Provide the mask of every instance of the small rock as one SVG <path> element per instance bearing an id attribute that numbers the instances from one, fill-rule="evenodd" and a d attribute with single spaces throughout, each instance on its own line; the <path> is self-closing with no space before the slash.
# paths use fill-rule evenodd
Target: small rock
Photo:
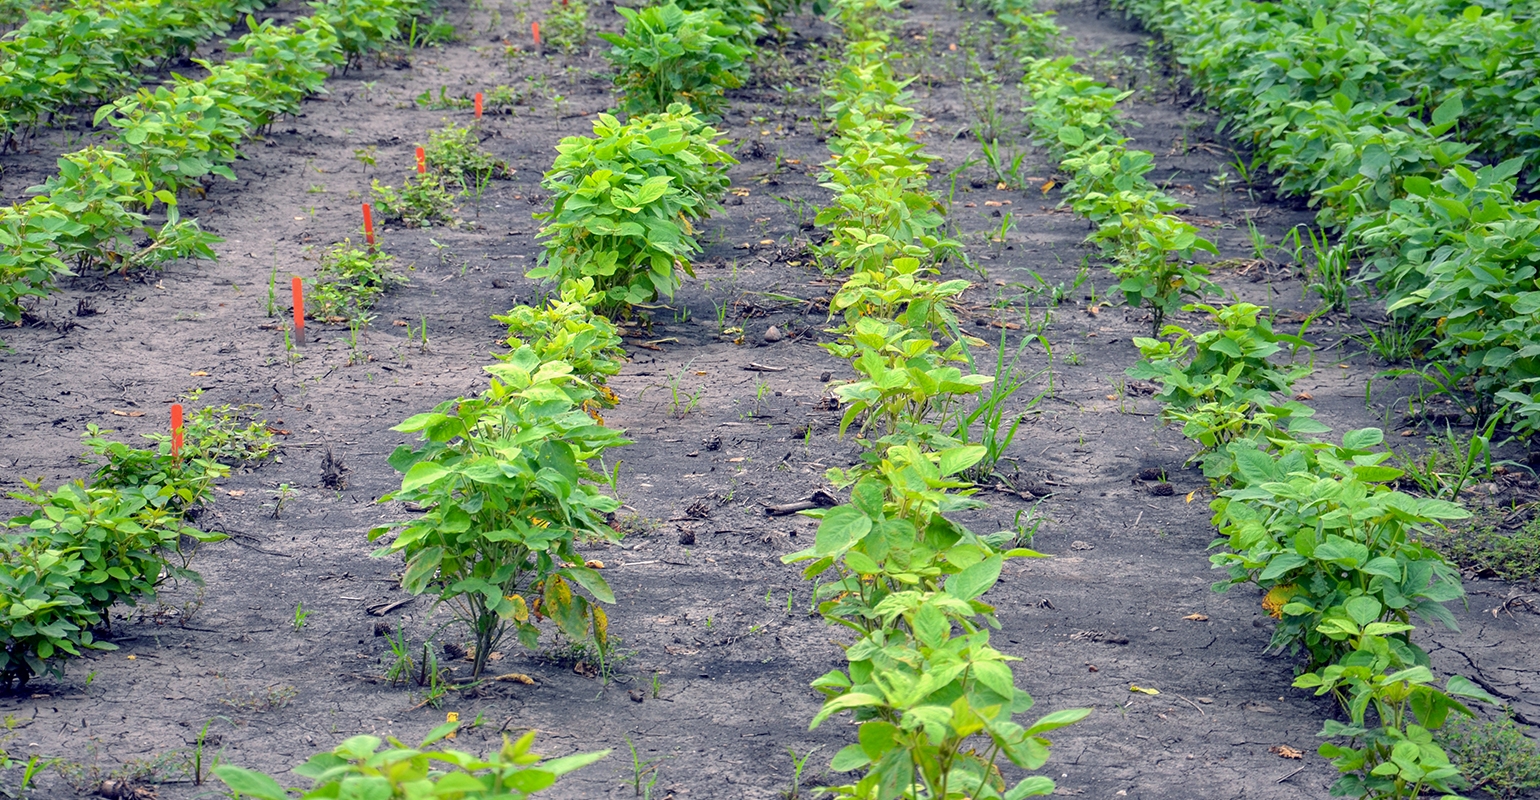
<path id="1" fill-rule="evenodd" d="M 820 378 L 820 382 L 826 383 L 831 380 L 833 372 L 826 370 L 821 373 Z"/>
<path id="2" fill-rule="evenodd" d="M 681 529 L 678 538 L 679 545 L 694 545 L 696 541 L 695 531 L 687 529 Z"/>
<path id="3" fill-rule="evenodd" d="M 493 288 L 502 289 L 509 288 L 510 284 L 509 282 L 503 279 L 493 279 L 492 284 Z"/>
<path id="4" fill-rule="evenodd" d="M 763 335 L 764 341 L 768 343 L 775 343 L 784 339 L 784 336 L 777 326 L 772 325 L 766 329 Z"/>

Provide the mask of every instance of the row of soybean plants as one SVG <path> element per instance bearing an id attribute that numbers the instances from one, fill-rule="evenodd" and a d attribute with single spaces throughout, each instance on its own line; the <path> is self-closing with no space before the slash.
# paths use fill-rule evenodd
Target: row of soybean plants
<path id="1" fill-rule="evenodd" d="M 553 211 L 540 213 L 545 250 L 529 277 L 559 282 L 559 293 L 540 307 L 519 305 L 496 320 L 507 324 L 509 350 L 488 367 L 490 389 L 409 418 L 393 430 L 421 434 L 421 444 L 397 448 L 389 463 L 403 474 L 401 489 L 381 499 L 415 502 L 428 510 L 419 518 L 371 531 L 372 541 L 395 534 L 375 555 L 404 558 L 403 589 L 434 595 L 474 638 L 472 677 L 479 678 L 492 652 L 510 636 L 532 650 L 549 620 L 558 635 L 590 648 L 602 663 L 611 644 L 604 605 L 616 600 L 603 577 L 576 549 L 578 539 L 616 539 L 608 518 L 621 505 L 613 495 L 616 474 L 604 466 L 605 451 L 629 442 L 604 424 L 602 412 L 620 401 L 604 382 L 619 371 L 626 357 L 613 321 L 636 313 L 635 306 L 675 294 L 698 248 L 695 227 L 716 209 L 729 184 L 725 169 L 734 162 L 705 116 L 721 108 L 723 90 L 740 84 L 756 31 L 730 24 L 716 7 L 691 10 L 673 4 L 618 10 L 627 19 L 623 34 L 608 34 L 627 121 L 601 113 L 590 136 L 566 137 L 542 183 L 553 197 Z M 418 748 L 369 736 L 352 738 L 294 770 L 316 784 L 305 796 L 325 797 L 366 789 L 389 797 L 451 792 L 456 796 L 521 798 L 552 785 L 561 775 L 607 755 L 602 751 L 543 761 L 531 752 L 533 732 L 483 758 L 441 748 L 458 721 L 435 729 Z M 282 800 L 288 792 L 267 775 L 228 766 L 216 772 L 237 795 Z"/>
<path id="2" fill-rule="evenodd" d="M 1255 148 L 1255 164 L 1269 169 L 1284 193 L 1307 195 L 1319 209 L 1318 222 L 1339 232 L 1339 243 L 1319 253 L 1318 275 L 1326 302 L 1345 308 L 1350 283 L 1346 267 L 1356 258 L 1362 264 L 1353 280 L 1380 292 L 1406 346 L 1393 353 L 1396 357 L 1426 356 L 1421 374 L 1484 422 L 1499 419 L 1527 438 L 1540 423 L 1540 289 L 1533 260 L 1540 251 L 1540 201 L 1524 200 L 1518 176 L 1536 168 L 1537 89 L 1533 37 L 1514 32 L 1534 24 L 1480 11 L 1407 15 L 1354 4 L 1328 9 L 1313 3 L 1254 3 L 1243 0 L 1130 0 L 1120 5 L 1166 37 L 1200 89 L 1225 116 L 1235 137 Z M 1435 35 L 1425 68 L 1402 72 L 1407 56 L 1399 51 L 1387 67 L 1381 35 L 1386 27 L 1403 29 L 1396 36 L 1414 44 Z M 1504 44 L 1479 58 L 1465 49 L 1495 35 Z M 1507 160 L 1484 164 L 1473 156 L 1483 152 Z"/>
<path id="3" fill-rule="evenodd" d="M 1389 487 L 1403 472 L 1385 465 L 1382 430 L 1350 430 L 1339 445 L 1310 438 L 1329 430 L 1313 419 L 1313 410 L 1290 397 L 1292 385 L 1311 371 L 1273 363 L 1284 349 L 1294 356 L 1310 345 L 1300 337 L 1276 333 L 1258 306 L 1237 302 L 1226 307 L 1184 306 L 1209 313 L 1217 327 L 1199 334 L 1171 324 L 1158 332 L 1168 340 L 1137 338 L 1143 360 L 1128 374 L 1159 383 L 1164 417 L 1202 448 L 1195 457 L 1218 494 L 1212 505 L 1221 536 L 1212 563 L 1230 574 L 1215 589 L 1250 583 L 1265 591 L 1264 608 L 1277 620 L 1270 648 L 1306 657 L 1296 686 L 1335 696 L 1348 712 L 1349 722 L 1327 721 L 1321 735 L 1347 743 L 1326 742 L 1320 749 L 1344 773 L 1332 793 L 1372 797 L 1418 797 L 1425 791 L 1449 792 L 1461 784 L 1460 774 L 1431 734 L 1453 714 L 1470 714 L 1460 698 L 1494 701 L 1483 689 L 1457 675 L 1438 688 L 1426 653 L 1411 640 L 1413 616 L 1455 627 L 1444 603 L 1464 597 L 1458 571 L 1420 541 L 1423 529 L 1469 515 L 1454 503 L 1410 496 Z M 1127 150 L 1115 127 L 1115 104 L 1126 95 L 1072 70 L 1072 59 L 1027 59 L 1025 81 L 1036 139 L 1054 151 L 1071 177 L 1064 188 L 1076 210 L 1099 224 L 1091 238 L 1108 246 L 1119 270 L 1143 262 L 1139 273 L 1120 275 L 1132 305 L 1144 280 L 1160 285 L 1159 275 L 1198 269 L 1187 262 L 1195 247 L 1213 251 L 1190 227 L 1165 213 L 1179 207 L 1142 177 L 1152 162 L 1149 153 Z M 1201 273 L 1179 275 L 1167 302 L 1177 304 L 1183 291 L 1198 295 L 1211 288 Z M 1007 13 L 999 19 L 1017 33 L 1053 25 L 1045 16 Z M 1181 238 L 1122 233 L 1168 227 L 1181 231 Z M 1163 312 L 1157 296 L 1151 300 L 1158 325 Z"/>
<path id="4" fill-rule="evenodd" d="M 58 173 L 30 191 L 36 196 L 0 210 L 0 320 L 18 323 L 26 296 L 46 297 L 57 279 L 82 268 L 121 269 L 155 267 L 180 258 L 215 258 L 212 245 L 221 240 L 178 214 L 177 197 L 187 190 L 201 190 L 203 179 L 214 174 L 234 181 L 240 142 L 284 115 L 295 113 L 306 96 L 320 90 L 329 69 L 359 59 L 364 53 L 399 37 L 403 26 L 425 11 L 425 0 L 331 0 L 313 4 L 314 13 L 284 27 L 248 19 L 250 30 L 226 48 L 234 56 L 220 63 L 200 62 L 208 74 L 197 81 L 176 75 L 169 85 L 140 90 L 96 111 L 95 122 L 115 129 L 112 139 L 60 157 Z M 158 209 L 164 218 L 157 229 L 150 214 Z"/>
<path id="5" fill-rule="evenodd" d="M 93 630 L 111 625 L 106 611 L 115 604 L 155 600 L 157 588 L 169 580 L 199 579 L 189 566 L 196 543 L 223 539 L 192 525 L 230 463 L 265 459 L 273 447 L 264 424 L 241 425 L 242 410 L 225 407 L 200 409 L 172 436 L 160 436 L 154 449 L 139 449 L 108 440 L 92 425 L 84 441 L 99 463 L 91 477 L 48 492 L 36 483 L 14 497 L 38 508 L 5 524 L 0 589 L 7 610 L 0 622 L 0 684 L 22 684 L 43 672 L 62 677 L 66 660 L 88 649 L 112 649 Z M 141 93 L 104 109 L 123 130 L 120 149 L 93 148 L 61 158 L 61 171 L 35 199 L 0 211 L 0 264 L 22 270 L 61 270 L 64 256 L 105 262 L 117 243 L 131 240 L 147 208 L 159 201 L 174 210 L 163 234 L 140 252 L 182 248 L 181 252 L 205 252 L 212 239 L 174 218 L 175 191 L 185 187 L 174 167 L 155 160 L 155 154 L 198 143 L 234 159 L 234 145 L 245 132 L 297 107 L 305 92 L 318 89 L 329 54 L 337 52 L 338 8 L 329 6 L 294 29 L 262 24 L 231 47 L 246 56 L 210 68 L 204 81 L 179 81 L 173 89 Z"/>
<path id="6" fill-rule="evenodd" d="M 1090 709 L 1059 710 L 1024 726 L 1013 719 L 1033 707 L 1033 698 L 1016 686 L 1010 657 L 989 645 L 996 610 L 980 598 L 995 585 L 1007 560 L 1041 555 L 1021 546 L 1019 530 L 978 536 L 954 518 L 957 512 L 985 507 L 966 477 L 1003 448 L 998 410 L 1020 384 L 973 373 L 970 349 L 985 343 L 962 334 L 947 304 L 970 286 L 964 280 L 936 280 L 940 261 L 958 255 L 958 244 L 941 237 L 940 204 L 927 190 L 927 167 L 936 159 L 924 153 L 911 133 L 917 119 L 905 81 L 894 74 L 888 14 L 898 3 L 885 0 L 843 0 L 832 11 L 847 38 L 844 58 L 826 81 L 832 158 L 825 164 L 821 182 L 837 196 L 816 218 L 831 231 L 817 252 L 827 271 L 852 271 L 831 302 L 834 340 L 822 346 L 850 362 L 858 377 L 833 389 L 845 406 L 841 434 L 855 428 L 862 453 L 857 466 L 829 471 L 830 483 L 851 493 L 848 504 L 806 513 L 820 520 L 812 548 L 784 557 L 788 563 L 805 563 L 804 577 L 817 581 L 818 610 L 830 623 L 851 630 L 856 639 L 843 647 L 848 664 L 817 679 L 813 685 L 828 698 L 811 725 L 843 712 L 853 713 L 858 741 L 835 754 L 830 769 L 865 773 L 854 783 L 830 788 L 834 796 L 852 798 L 1017 798 L 1050 794 L 1055 784 L 1045 776 L 1029 776 L 1008 785 L 997 761 L 1002 756 L 1021 770 L 1038 770 L 1050 755 L 1045 733 L 1085 718 Z"/>
<path id="7" fill-rule="evenodd" d="M 30 13 L 24 23 L 0 39 L 0 131 L 5 134 L 5 144 L 13 144 L 17 135 L 32 129 L 64 108 L 83 105 L 99 105 L 140 83 L 141 72 L 190 56 L 201 42 L 226 33 L 234 21 L 269 4 L 264 0 L 120 0 L 113 2 L 74 3 L 54 11 Z"/>
<path id="8" fill-rule="evenodd" d="M 1235 113 L 1272 115 L 1255 107 L 1255 94 L 1271 95 L 1263 103 L 1270 106 L 1280 99 L 1309 102 L 1332 99 L 1340 91 L 1351 101 L 1384 104 L 1387 121 L 1409 116 L 1422 117 L 1452 99 L 1461 110 L 1459 126 L 1449 132 L 1455 139 L 1475 146 L 1488 159 L 1524 156 L 1534 178 L 1540 170 L 1540 65 L 1540 26 L 1528 4 L 1471 4 L 1457 0 L 1391 0 L 1384 2 L 1325 3 L 1314 0 L 1289 0 L 1277 3 L 1224 3 L 1182 4 L 1181 18 L 1218 11 L 1191 44 L 1202 51 L 1204 88 L 1215 91 L 1213 99 Z M 1176 9 L 1152 3 L 1131 3 L 1127 7 L 1187 31 L 1190 22 L 1170 16 Z"/>

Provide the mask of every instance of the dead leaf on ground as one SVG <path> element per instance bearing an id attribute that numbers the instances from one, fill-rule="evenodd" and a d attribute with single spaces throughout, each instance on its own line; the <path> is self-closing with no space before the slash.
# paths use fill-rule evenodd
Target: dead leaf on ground
<path id="1" fill-rule="evenodd" d="M 603 561 L 599 560 L 585 560 L 585 566 L 594 569 L 598 569 L 600 570 L 605 569 L 605 565 Z"/>
<path id="2" fill-rule="evenodd" d="M 211 374 L 206 371 L 199 370 L 190 372 L 190 376 L 195 377 L 207 377 Z"/>
<path id="3" fill-rule="evenodd" d="M 115 416 L 132 417 L 143 417 L 146 412 L 139 411 L 126 412 L 111 408 L 110 413 Z"/>
<path id="4" fill-rule="evenodd" d="M 226 494 L 231 497 L 241 497 L 246 494 L 246 490 L 227 490 Z"/>
<path id="5" fill-rule="evenodd" d="M 1207 621 L 1210 619 L 1207 615 L 1199 613 L 1193 613 L 1182 618 L 1182 619 L 1192 621 Z"/>
<path id="6" fill-rule="evenodd" d="M 508 673 L 494 677 L 495 681 L 520 683 L 526 685 L 536 685 L 536 682 L 528 675 L 521 673 Z"/>
<path id="7" fill-rule="evenodd" d="M 1286 745 L 1277 745 L 1269 748 L 1269 752 L 1286 759 L 1302 759 L 1303 753 L 1299 750 Z"/>
<path id="8" fill-rule="evenodd" d="M 1299 391 L 1295 396 L 1296 400 L 1304 401 L 1308 401 L 1313 399 L 1313 395 L 1306 391 Z"/>

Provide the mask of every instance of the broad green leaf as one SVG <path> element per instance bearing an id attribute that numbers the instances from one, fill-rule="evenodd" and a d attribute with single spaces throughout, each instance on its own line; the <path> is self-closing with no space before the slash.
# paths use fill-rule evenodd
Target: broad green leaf
<path id="1" fill-rule="evenodd" d="M 1025 732 L 1029 735 L 1036 735 L 1070 725 L 1087 717 L 1094 710 L 1090 708 L 1078 708 L 1076 709 L 1066 709 L 1050 713 L 1039 719 Z"/>
<path id="2" fill-rule="evenodd" d="M 451 471 L 435 463 L 429 462 L 419 462 L 411 467 L 402 480 L 402 492 L 411 492 L 433 483 L 441 479 Z"/>
<path id="3" fill-rule="evenodd" d="M 247 796 L 264 800 L 288 800 L 288 794 L 275 780 L 266 774 L 230 765 L 220 765 L 213 768 L 214 774 L 222 780 L 237 797 Z"/>
<path id="4" fill-rule="evenodd" d="M 853 506 L 840 506 L 828 511 L 818 528 L 815 537 L 814 552 L 820 555 L 841 553 L 863 537 L 871 530 L 872 520 L 859 509 Z"/>
<path id="5" fill-rule="evenodd" d="M 984 594 L 995 584 L 999 577 L 1003 564 L 1003 557 L 996 555 L 975 564 L 948 578 L 944 587 L 947 594 L 962 600 L 971 600 Z"/>
<path id="6" fill-rule="evenodd" d="M 839 696 L 827 701 L 816 715 L 809 726 L 809 730 L 815 729 L 826 719 L 831 715 L 840 711 L 856 707 L 877 706 L 884 704 L 882 698 L 863 692 L 851 692 Z"/>
<path id="7" fill-rule="evenodd" d="M 1373 597 L 1363 596 L 1351 597 L 1345 602 L 1344 607 L 1348 615 L 1360 626 L 1365 626 L 1379 617 L 1383 609 L 1381 603 Z"/>
<path id="8" fill-rule="evenodd" d="M 1463 103 L 1459 94 L 1455 94 L 1435 108 L 1431 118 L 1434 126 L 1441 127 L 1455 123 L 1464 112 Z"/>

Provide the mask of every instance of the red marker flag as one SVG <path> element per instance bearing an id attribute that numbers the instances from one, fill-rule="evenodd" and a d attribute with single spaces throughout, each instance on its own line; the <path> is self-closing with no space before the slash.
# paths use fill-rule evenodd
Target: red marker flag
<path id="1" fill-rule="evenodd" d="M 183 445 L 184 428 L 183 423 L 183 405 L 176 403 L 171 405 L 171 434 L 172 438 L 171 451 L 174 459 L 179 459 Z"/>
<path id="2" fill-rule="evenodd" d="M 302 278 L 294 276 L 291 283 L 295 336 L 296 344 L 304 344 L 304 320 L 305 316 Z"/>
<path id="3" fill-rule="evenodd" d="M 417 171 L 420 174 L 426 173 L 425 148 L 418 146 L 415 150 Z"/>
<path id="4" fill-rule="evenodd" d="M 483 93 L 477 92 L 474 96 L 474 116 L 478 119 L 482 117 L 483 113 Z"/>
<path id="5" fill-rule="evenodd" d="M 375 246 L 375 234 L 372 216 L 372 209 L 370 204 L 366 202 L 362 204 L 362 211 L 366 241 L 371 246 Z"/>

